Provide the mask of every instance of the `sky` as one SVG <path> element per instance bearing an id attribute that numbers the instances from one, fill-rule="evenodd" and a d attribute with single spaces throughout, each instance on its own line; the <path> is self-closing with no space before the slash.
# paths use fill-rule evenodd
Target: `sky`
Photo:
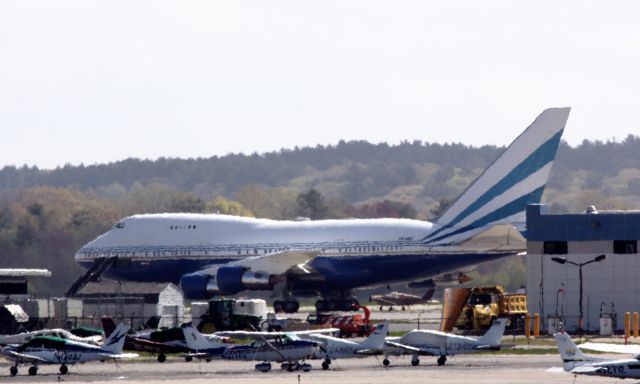
<path id="1" fill-rule="evenodd" d="M 470 145 L 507 145 L 547 107 L 573 107 L 563 138 L 573 146 L 587 140 L 623 140 L 628 134 L 640 134 L 640 1 L 597 2 L 593 1 L 359 0 L 279 1 L 265 0 L 169 1 L 153 0 L 65 1 L 0 0 L 0 165 L 35 165 L 41 168 L 111 162 L 127 158 L 192 157 L 273 151 L 282 148 L 335 144 L 344 139 L 396 144 L 402 141 L 459 142 Z"/>

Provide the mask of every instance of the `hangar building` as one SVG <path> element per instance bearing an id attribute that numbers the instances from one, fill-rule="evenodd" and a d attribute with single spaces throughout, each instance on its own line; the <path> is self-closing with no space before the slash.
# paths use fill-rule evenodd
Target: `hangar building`
<path id="1" fill-rule="evenodd" d="M 527 293 L 528 309 L 530 313 L 539 313 L 545 330 L 550 322 L 562 321 L 567 331 L 575 331 L 580 328 L 591 331 L 599 331 L 601 318 L 611 318 L 614 330 L 624 329 L 624 312 L 640 311 L 640 258 L 638 254 L 638 241 L 640 237 L 640 211 L 598 211 L 592 206 L 585 213 L 573 214 L 547 214 L 545 205 L 529 205 L 527 209 Z M 582 322 L 580 315 L 582 307 Z"/>

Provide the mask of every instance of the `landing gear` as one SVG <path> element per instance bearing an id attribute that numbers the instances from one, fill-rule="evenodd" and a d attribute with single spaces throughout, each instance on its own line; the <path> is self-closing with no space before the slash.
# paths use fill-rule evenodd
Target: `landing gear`
<path id="1" fill-rule="evenodd" d="M 311 365 L 307 363 L 302 363 L 304 364 L 299 365 L 299 369 L 300 369 L 304 372 L 309 372 L 312 368 L 312 366 Z"/>
<path id="2" fill-rule="evenodd" d="M 447 359 L 445 355 L 441 356 L 437 359 L 437 363 L 439 366 L 443 366 L 445 363 Z"/>
<path id="3" fill-rule="evenodd" d="M 385 359 L 383 361 L 383 365 L 386 367 L 388 367 L 390 363 L 389 359 L 385 357 Z"/>
<path id="4" fill-rule="evenodd" d="M 36 376 L 37 374 L 38 368 L 37 366 L 33 366 L 29 368 L 28 372 L 30 376 Z"/>
<path id="5" fill-rule="evenodd" d="M 191 362 L 193 358 L 192 356 L 185 356 L 185 361 L 187 362 Z"/>
<path id="6" fill-rule="evenodd" d="M 298 301 L 294 300 L 285 300 L 287 301 L 276 300 L 273 305 L 274 309 L 274 312 L 279 313 L 294 313 L 298 312 L 300 306 Z"/>
<path id="7" fill-rule="evenodd" d="M 10 366 L 10 375 L 12 376 L 16 376 L 18 372 L 18 368 L 16 366 L 12 366 L 11 368 Z"/>
<path id="8" fill-rule="evenodd" d="M 411 361 L 411 365 L 414 366 L 418 366 L 420 362 L 419 358 L 416 356 L 414 356 Z"/>
<path id="9" fill-rule="evenodd" d="M 62 364 L 59 369 L 60 374 L 64 375 L 67 374 L 68 370 L 68 367 L 64 364 Z"/>
<path id="10" fill-rule="evenodd" d="M 157 357 L 157 361 L 160 363 L 162 363 L 166 361 L 166 355 L 164 353 L 160 353 Z"/>
<path id="11" fill-rule="evenodd" d="M 264 363 L 257 364 L 255 365 L 255 369 L 262 372 L 269 372 L 271 369 L 271 364 L 266 362 L 262 362 Z"/>
<path id="12" fill-rule="evenodd" d="M 325 370 L 329 369 L 331 362 L 331 360 L 327 358 L 322 363 L 322 369 Z"/>

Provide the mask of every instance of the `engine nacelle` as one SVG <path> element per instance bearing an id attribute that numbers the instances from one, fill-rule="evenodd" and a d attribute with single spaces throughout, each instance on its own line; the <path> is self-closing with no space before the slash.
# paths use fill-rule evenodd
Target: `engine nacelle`
<path id="1" fill-rule="evenodd" d="M 232 266 L 228 267 L 222 267 L 212 271 L 201 271 L 183 275 L 180 281 L 180 285 L 187 299 L 206 299 L 216 295 L 234 294 L 244 290 L 267 290 L 273 287 L 271 276 L 261 273 L 248 270 L 244 267 L 238 266 Z"/>

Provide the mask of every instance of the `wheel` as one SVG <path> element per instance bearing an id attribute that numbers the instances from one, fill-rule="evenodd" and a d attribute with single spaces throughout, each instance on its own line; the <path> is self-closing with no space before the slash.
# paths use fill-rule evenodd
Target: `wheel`
<path id="1" fill-rule="evenodd" d="M 411 360 L 411 365 L 414 366 L 418 366 L 420 361 L 418 358 L 415 358 Z"/>
<path id="2" fill-rule="evenodd" d="M 12 366 L 11 368 L 10 366 L 10 375 L 12 376 L 16 376 L 18 372 L 18 368 L 16 366 Z"/>
<path id="3" fill-rule="evenodd" d="M 211 321 L 205 320 L 199 323 L 198 329 L 201 333 L 208 334 L 214 333 L 218 330 L 216 324 Z"/>
<path id="4" fill-rule="evenodd" d="M 300 366 L 299 363 L 295 362 L 297 363 L 291 363 L 287 369 L 287 371 L 292 372 L 298 370 Z"/>
<path id="5" fill-rule="evenodd" d="M 165 362 L 166 360 L 166 355 L 164 353 L 160 353 L 157 357 L 157 361 L 161 363 Z"/>
<path id="6" fill-rule="evenodd" d="M 191 362 L 193 359 L 193 357 L 191 356 L 185 356 L 185 361 L 187 362 Z"/>
<path id="7" fill-rule="evenodd" d="M 30 376 L 34 376 L 37 375 L 38 368 L 35 366 L 33 366 L 29 368 L 28 372 Z"/>
<path id="8" fill-rule="evenodd" d="M 390 362 L 386 357 L 383 361 L 383 365 L 386 367 L 389 366 Z"/>
<path id="9" fill-rule="evenodd" d="M 285 314 L 286 313 L 294 313 L 298 312 L 300 305 L 298 301 L 292 300 L 290 301 L 285 302 L 284 307 Z"/>
<path id="10" fill-rule="evenodd" d="M 441 356 L 437 359 L 437 363 L 439 366 L 443 366 L 445 364 L 446 360 L 446 356 Z"/>
<path id="11" fill-rule="evenodd" d="M 274 312 L 276 313 L 280 313 L 284 312 L 284 308 L 285 304 L 283 301 L 278 300 L 273 303 Z"/>
<path id="12" fill-rule="evenodd" d="M 312 368 L 313 367 L 309 364 L 307 363 L 299 365 L 301 370 L 302 368 L 303 372 L 309 372 Z"/>
<path id="13" fill-rule="evenodd" d="M 328 363 L 325 361 L 323 361 L 322 364 L 322 369 L 324 370 L 328 370 L 329 368 L 329 363 Z"/>
<path id="14" fill-rule="evenodd" d="M 61 365 L 59 370 L 62 375 L 66 374 L 68 372 L 68 368 L 65 364 Z"/>

